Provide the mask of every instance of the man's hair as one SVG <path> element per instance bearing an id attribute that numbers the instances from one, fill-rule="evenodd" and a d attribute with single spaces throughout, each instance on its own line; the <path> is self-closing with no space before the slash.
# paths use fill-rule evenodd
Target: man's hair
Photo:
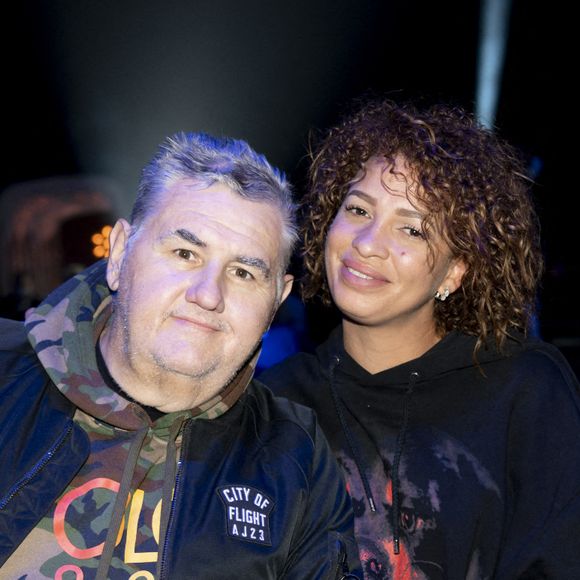
<path id="1" fill-rule="evenodd" d="M 489 336 L 501 347 L 512 328 L 526 331 L 530 328 L 535 308 L 536 291 L 543 269 L 538 222 L 530 195 L 531 181 L 526 177 L 524 164 L 518 152 L 492 132 L 479 125 L 472 115 L 456 107 L 437 105 L 421 111 L 411 103 L 399 104 L 389 100 L 374 100 L 368 102 L 323 135 L 312 154 L 309 190 L 304 199 L 303 252 L 305 272 L 302 285 L 302 295 L 306 300 L 318 295 L 327 306 L 331 301 L 324 265 L 324 250 L 327 233 L 349 187 L 358 176 L 364 163 L 373 156 L 383 156 L 391 166 L 398 155 L 408 162 L 410 177 L 416 190 L 416 200 L 428 211 L 422 227 L 435 229 L 449 246 L 452 256 L 463 260 L 467 268 L 460 288 L 445 301 L 435 303 L 435 318 L 438 331 L 443 333 L 458 330 L 478 337 L 478 349 Z M 429 245 L 431 259 L 434 249 Z"/>
<path id="2" fill-rule="evenodd" d="M 155 205 L 160 194 L 177 182 L 184 180 L 194 180 L 204 187 L 208 187 L 217 182 L 222 183 L 243 197 L 251 201 L 271 204 L 279 209 L 283 224 L 281 250 L 281 274 L 285 273 L 297 239 L 296 210 L 292 197 L 291 186 L 282 172 L 270 165 L 264 156 L 257 153 L 244 141 L 228 138 L 217 138 L 204 133 L 191 133 L 179 132 L 167 138 L 160 144 L 156 153 L 150 162 L 143 168 L 138 188 L 138 193 L 131 215 L 131 223 L 137 229 L 148 215 L 155 211 Z"/>

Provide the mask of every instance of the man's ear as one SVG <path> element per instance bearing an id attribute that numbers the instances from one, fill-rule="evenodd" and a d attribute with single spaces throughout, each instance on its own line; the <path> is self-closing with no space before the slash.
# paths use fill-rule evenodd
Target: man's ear
<path id="1" fill-rule="evenodd" d="M 106 277 L 108 285 L 111 291 L 116 291 L 119 286 L 119 282 L 120 272 L 125 255 L 125 252 L 131 229 L 130 223 L 123 219 L 119 219 L 116 223 L 109 235 L 109 246 L 110 246 Z"/>
<path id="2" fill-rule="evenodd" d="M 283 280 L 283 286 L 281 295 L 278 302 L 274 304 L 274 309 L 272 310 L 269 322 L 264 332 L 268 330 L 274 319 L 279 308 L 289 295 L 292 289 L 294 278 L 295 277 L 289 274 L 285 274 Z"/>
<path id="3" fill-rule="evenodd" d="M 290 293 L 292 289 L 294 280 L 294 276 L 290 274 L 285 274 L 283 284 L 283 290 L 280 298 L 279 305 L 283 303 Z"/>

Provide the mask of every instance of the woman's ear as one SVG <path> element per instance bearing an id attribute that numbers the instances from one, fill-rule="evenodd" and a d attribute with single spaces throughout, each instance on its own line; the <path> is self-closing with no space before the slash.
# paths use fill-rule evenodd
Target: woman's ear
<path id="1" fill-rule="evenodd" d="M 446 276 L 441 286 L 448 289 L 450 294 L 451 293 L 455 292 L 461 285 L 463 277 L 467 269 L 467 266 L 462 258 L 456 258 L 452 260 Z"/>

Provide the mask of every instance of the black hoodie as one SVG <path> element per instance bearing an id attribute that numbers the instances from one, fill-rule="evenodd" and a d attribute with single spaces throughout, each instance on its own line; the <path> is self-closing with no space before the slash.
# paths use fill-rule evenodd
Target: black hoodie
<path id="1" fill-rule="evenodd" d="M 452 332 L 420 358 L 373 375 L 361 367 L 345 352 L 340 327 L 314 354 L 299 354 L 264 372 L 260 378 L 277 393 L 313 407 L 348 480 L 356 518 L 356 533 L 366 578 L 429 579 L 545 578 L 580 579 L 580 389 L 578 381 L 558 349 L 538 340 L 509 340 L 504 355 L 491 348 L 478 351 L 476 366 L 473 356 L 475 338 Z"/>

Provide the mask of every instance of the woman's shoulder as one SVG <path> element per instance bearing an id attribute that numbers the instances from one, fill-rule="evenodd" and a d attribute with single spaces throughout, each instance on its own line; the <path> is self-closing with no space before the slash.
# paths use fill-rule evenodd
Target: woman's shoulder
<path id="1" fill-rule="evenodd" d="M 529 376 L 550 376 L 562 378 L 564 381 L 578 385 L 578 379 L 566 358 L 560 350 L 555 346 L 538 338 L 533 338 L 524 340 L 517 348 L 513 348 L 509 360 L 517 367 L 519 372 Z"/>
<path id="2" fill-rule="evenodd" d="M 524 341 L 516 346 L 512 346 L 510 354 L 499 364 L 501 381 L 511 386 L 517 391 L 517 395 L 520 399 L 529 401 L 535 400 L 536 404 L 549 406 L 554 405 L 570 404 L 580 410 L 580 384 L 574 371 L 562 352 L 555 346 L 540 339 L 532 338 Z"/>

